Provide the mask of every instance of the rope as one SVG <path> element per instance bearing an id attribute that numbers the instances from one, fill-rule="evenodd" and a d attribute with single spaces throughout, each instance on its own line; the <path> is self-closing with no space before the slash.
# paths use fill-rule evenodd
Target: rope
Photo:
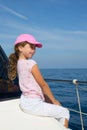
<path id="1" fill-rule="evenodd" d="M 72 80 L 68 80 L 64 79 L 66 80 L 60 79 L 51 79 L 45 78 L 45 80 L 49 82 L 49 81 L 52 82 L 65 82 L 74 83 L 75 82 L 79 84 L 87 84 L 87 81 L 79 81 L 76 79 Z"/>
<path id="2" fill-rule="evenodd" d="M 83 120 L 82 115 L 81 107 L 80 98 L 78 90 L 78 83 L 73 82 L 75 83 L 73 84 L 76 84 L 76 92 L 78 101 L 78 105 L 79 109 L 80 117 L 81 122 L 82 130 L 84 130 Z"/>
<path id="3" fill-rule="evenodd" d="M 87 91 L 87 88 L 83 88 L 79 86 L 79 89 L 82 90 L 83 90 Z"/>
<path id="4" fill-rule="evenodd" d="M 79 111 L 72 109 L 69 108 L 67 109 L 73 112 L 80 113 Z M 87 113 L 81 112 L 81 114 L 87 116 Z"/>

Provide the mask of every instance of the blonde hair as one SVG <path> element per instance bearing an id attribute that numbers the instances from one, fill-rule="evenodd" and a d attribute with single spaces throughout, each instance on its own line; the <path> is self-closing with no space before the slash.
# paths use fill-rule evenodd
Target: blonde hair
<path id="1" fill-rule="evenodd" d="M 30 44 L 29 43 L 25 41 L 26 42 L 21 42 L 15 45 L 14 49 L 14 53 L 12 53 L 9 57 L 9 65 L 8 72 L 8 76 L 10 80 L 14 80 L 17 76 L 17 61 L 19 58 L 19 54 L 20 52 L 18 48 L 20 46 L 24 47 L 26 44 Z"/>

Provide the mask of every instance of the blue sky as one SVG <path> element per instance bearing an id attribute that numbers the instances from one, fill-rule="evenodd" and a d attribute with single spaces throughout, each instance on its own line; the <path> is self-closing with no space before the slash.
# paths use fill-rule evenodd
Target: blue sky
<path id="1" fill-rule="evenodd" d="M 13 48 L 14 42 L 16 38 L 19 34 L 25 33 L 29 33 L 35 36 L 37 40 L 38 40 L 43 43 L 43 48 L 41 49 L 37 49 L 35 56 L 33 57 L 37 62 L 40 68 L 87 68 L 87 0 L 0 0 L 0 44 L 4 49 L 7 55 L 8 55 L 13 52 Z"/>

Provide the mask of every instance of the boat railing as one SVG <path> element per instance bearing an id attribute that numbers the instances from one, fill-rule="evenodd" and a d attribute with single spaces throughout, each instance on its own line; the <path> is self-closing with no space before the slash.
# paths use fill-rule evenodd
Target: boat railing
<path id="1" fill-rule="evenodd" d="M 66 83 L 67 82 L 67 83 L 71 83 L 75 85 L 75 88 L 76 88 L 77 101 L 78 100 L 78 108 L 79 108 L 79 110 L 71 109 L 71 108 L 68 108 L 69 110 L 76 113 L 79 113 L 80 114 L 80 121 L 81 121 L 81 129 L 84 130 L 83 116 L 82 115 L 84 115 L 87 116 L 87 113 L 84 112 L 83 113 L 81 108 L 81 102 L 80 102 L 80 94 L 79 94 L 79 89 L 83 89 L 83 90 L 87 91 L 87 88 L 81 88 L 80 85 L 85 84 L 87 85 L 87 81 L 80 81 L 76 79 L 73 79 L 73 80 L 62 80 L 62 79 L 49 79 L 47 78 L 45 79 L 47 82 L 58 82 L 59 83 L 59 82 L 65 82 Z M 78 89 L 78 88 L 80 88 Z"/>

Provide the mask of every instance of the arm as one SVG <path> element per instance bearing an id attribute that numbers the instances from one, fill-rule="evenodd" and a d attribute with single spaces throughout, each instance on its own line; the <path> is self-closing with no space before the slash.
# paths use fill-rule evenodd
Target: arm
<path id="1" fill-rule="evenodd" d="M 51 101 L 52 103 L 57 105 L 61 105 L 55 98 L 53 94 L 52 93 L 51 89 L 50 88 L 44 79 L 37 65 L 34 65 L 32 69 L 32 73 L 35 79 L 40 86 L 44 94 L 44 96 L 45 94 L 47 98 L 48 97 Z"/>

